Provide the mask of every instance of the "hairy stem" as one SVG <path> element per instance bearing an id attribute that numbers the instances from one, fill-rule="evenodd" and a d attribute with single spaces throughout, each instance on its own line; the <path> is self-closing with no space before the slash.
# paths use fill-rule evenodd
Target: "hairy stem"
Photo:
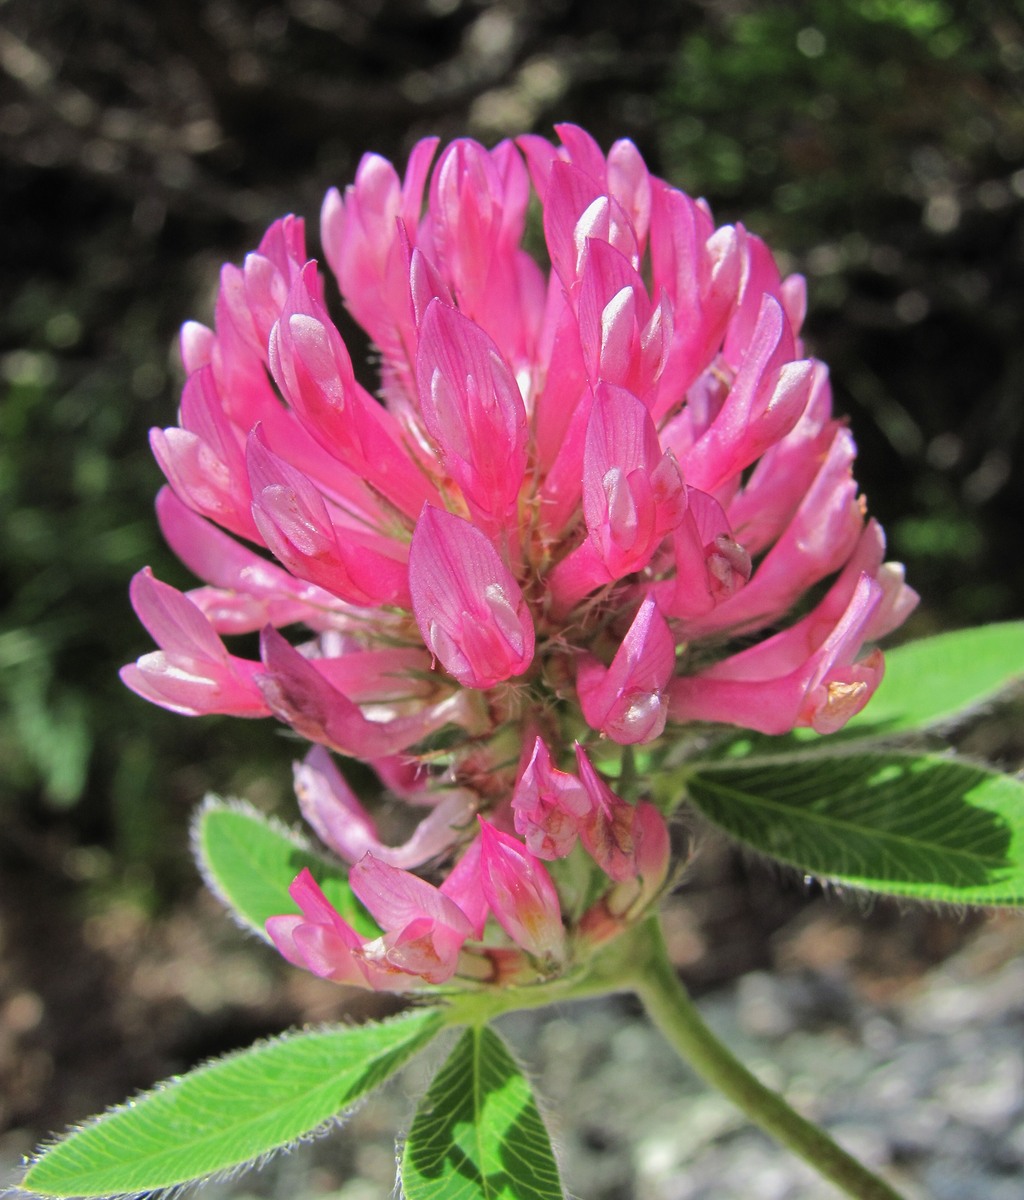
<path id="1" fill-rule="evenodd" d="M 655 916 L 636 934 L 638 942 L 642 936 L 647 953 L 636 957 L 632 987 L 645 1006 L 647 1013 L 680 1056 L 705 1080 L 734 1102 L 753 1122 L 806 1161 L 823 1176 L 856 1200 L 900 1200 L 899 1193 L 843 1150 L 824 1131 L 795 1112 L 780 1095 L 763 1085 L 707 1027 L 669 962 L 659 922 Z"/>

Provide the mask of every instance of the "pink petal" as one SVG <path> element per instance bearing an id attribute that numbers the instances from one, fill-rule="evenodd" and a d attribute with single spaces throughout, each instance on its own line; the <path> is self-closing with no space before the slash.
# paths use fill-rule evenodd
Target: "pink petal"
<path id="1" fill-rule="evenodd" d="M 401 544 L 347 527 L 340 538 L 323 496 L 309 478 L 270 451 L 258 427 L 249 438 L 247 459 L 252 495 L 252 515 L 268 548 L 294 574 L 356 605 L 409 604 L 407 573 Z"/>
<path id="2" fill-rule="evenodd" d="M 665 292 L 672 306 L 674 325 L 672 340 L 652 412 L 657 420 L 669 412 L 702 372 L 711 364 L 720 348 L 726 324 L 734 305 L 743 265 L 736 231 L 728 226 L 715 230 L 709 213 L 700 204 L 658 179 L 652 185 L 651 234 L 652 290 L 655 295 Z"/>
<path id="3" fill-rule="evenodd" d="M 426 645 L 453 677 L 467 687 L 486 688 L 527 670 L 534 655 L 534 632 L 532 619 L 516 581 L 486 536 L 464 519 L 426 505 L 416 526 L 409 552 L 409 576 L 413 611 Z"/>
<path id="4" fill-rule="evenodd" d="M 544 198 L 544 231 L 553 266 L 567 291 L 573 292 L 580 274 L 581 262 L 588 237 L 606 242 L 621 252 L 634 267 L 639 266 L 639 248 L 636 234 L 628 215 L 621 205 L 606 193 L 604 184 L 573 165 L 557 160 L 552 165 Z"/>
<path id="5" fill-rule="evenodd" d="M 515 829 L 524 839 L 529 850 L 540 859 L 564 858 L 573 849 L 580 832 L 581 822 L 588 812 L 590 805 L 579 779 L 554 767 L 547 747 L 541 738 L 537 736 L 532 753 L 516 784 L 512 799 Z"/>
<path id="6" fill-rule="evenodd" d="M 217 586 L 191 592 L 190 596 L 219 632 L 250 632 L 268 623 L 280 626 L 303 620 L 315 625 L 325 610 L 339 607 L 336 599 L 326 591 L 297 581 L 287 572 L 248 549 L 185 506 L 170 488 L 164 487 L 158 494 L 156 504 L 157 515 L 165 540 L 183 563 L 198 576 Z"/>
<path id="7" fill-rule="evenodd" d="M 294 281 L 285 307 L 271 335 L 269 353 L 272 374 L 286 399 L 318 441 L 407 515 L 413 516 L 435 492 L 403 445 L 401 430 L 394 418 L 356 382 L 347 349 L 317 295 L 318 283 L 313 262 Z"/>
<path id="8" fill-rule="evenodd" d="M 182 362 L 187 376 L 210 364 L 216 341 L 215 334 L 211 329 L 197 321 L 187 321 L 181 326 L 179 345 Z"/>
<path id="9" fill-rule="evenodd" d="M 121 668 L 122 681 L 140 696 L 171 710 L 189 715 L 220 713 L 251 717 L 267 716 L 269 711 L 253 678 L 259 665 L 230 656 L 208 620 L 192 601 L 175 589 L 155 579 L 148 567 L 132 578 L 131 597 L 135 612 L 162 649 L 142 656 L 137 663 Z"/>
<path id="10" fill-rule="evenodd" d="M 333 762 L 328 752 L 321 746 L 314 746 L 301 764 L 293 764 L 295 790 L 302 815 L 323 843 L 346 861 L 353 863 L 380 844 L 374 823 Z"/>
<path id="11" fill-rule="evenodd" d="M 673 721 L 702 720 L 729 723 L 771 734 L 785 733 L 798 726 L 810 726 L 821 732 L 833 732 L 864 707 L 881 680 L 883 669 L 881 654 L 875 650 L 859 663 L 856 659 L 883 595 L 881 587 L 866 575 L 862 575 L 844 612 L 825 637 L 811 618 L 698 674 L 676 678 L 669 686 L 671 713 Z"/>
<path id="12" fill-rule="evenodd" d="M 687 624 L 687 633 L 692 636 L 717 630 L 760 627 L 789 609 L 807 589 L 842 566 L 856 547 L 863 525 L 863 508 L 851 470 L 856 452 L 849 430 L 837 428 L 826 458 L 785 530 L 755 570 L 748 584 L 740 591 L 722 601 L 714 611 Z"/>
<path id="13" fill-rule="evenodd" d="M 441 449 L 445 468 L 460 486 L 472 513 L 485 532 L 493 534 L 516 525 L 518 496 L 526 466 L 527 440 L 526 411 L 516 381 L 492 340 L 477 325 L 437 299 L 428 306 L 421 326 L 417 365 L 417 376 L 424 424 Z"/>
<path id="14" fill-rule="evenodd" d="M 589 376 L 593 384 L 599 380 L 628 389 L 644 399 L 652 393 L 665 363 L 672 323 L 671 307 L 665 298 L 656 306 L 651 303 L 642 279 L 628 258 L 603 240 L 588 239 L 582 259 L 577 307 L 580 339 Z"/>
<path id="15" fill-rule="evenodd" d="M 751 574 L 750 554 L 734 538 L 724 511 L 714 498 L 694 488 L 687 488 L 686 493 L 687 508 L 673 536 L 675 567 L 674 578 L 655 585 L 655 594 L 662 612 L 671 617 L 690 619 L 705 616 L 745 585 Z"/>
<path id="16" fill-rule="evenodd" d="M 287 960 L 320 976 L 340 983 L 361 987 L 368 987 L 366 975 L 358 959 L 362 944 L 358 935 L 329 903 L 308 869 L 303 869 L 288 890 L 302 913 L 301 917 L 289 915 L 271 917 L 265 922 L 268 936 Z"/>
<path id="17" fill-rule="evenodd" d="M 415 332 L 408 292 L 408 253 L 416 244 L 425 180 L 439 139 L 429 138 L 419 141 L 412 150 L 403 184 L 393 166 L 379 155 L 366 154 L 359 164 L 354 184 L 346 189 L 344 200 L 335 188 L 327 192 L 321 214 L 321 235 L 326 258 L 337 276 L 347 307 L 384 353 L 388 370 L 407 368 L 415 347 Z"/>
<path id="18" fill-rule="evenodd" d="M 606 668 L 592 655 L 582 657 L 577 673 L 577 692 L 584 717 L 592 728 L 599 730 L 620 744 L 633 744 L 651 740 L 662 734 L 667 716 L 667 704 L 663 692 L 673 672 L 675 661 L 675 644 L 665 621 L 658 611 L 653 596 L 649 594 L 640 607 L 610 666 Z"/>
<path id="19" fill-rule="evenodd" d="M 459 694 L 408 716 L 382 721 L 370 721 L 349 698 L 332 686 L 317 669 L 315 663 L 304 658 L 274 628 L 266 627 L 261 636 L 261 650 L 265 671 L 256 678 L 266 703 L 275 715 L 311 741 L 321 743 L 349 756 L 370 759 L 397 753 L 452 721 L 459 721 L 463 715 Z"/>
<path id="20" fill-rule="evenodd" d="M 810 361 L 793 361 L 795 350 L 790 326 L 780 305 L 772 296 L 764 295 L 756 325 L 722 409 L 704 435 L 680 460 L 686 480 L 691 485 L 711 493 L 736 476 L 770 446 L 792 429 L 808 404 L 814 368 Z"/>
<path id="21" fill-rule="evenodd" d="M 677 466 L 671 453 L 663 456 L 653 421 L 643 404 L 627 391 L 604 386 L 597 391 L 588 424 L 584 458 L 583 505 L 588 531 L 614 579 L 643 568 L 667 532 L 676 526 L 686 508 L 686 496 Z"/>
<path id="22" fill-rule="evenodd" d="M 553 883 L 541 862 L 514 837 L 500 832 L 480 817 L 481 839 L 480 872 L 483 890 L 492 913 L 510 938 L 534 957 L 561 959 L 564 953 L 564 932 L 558 895 Z"/>

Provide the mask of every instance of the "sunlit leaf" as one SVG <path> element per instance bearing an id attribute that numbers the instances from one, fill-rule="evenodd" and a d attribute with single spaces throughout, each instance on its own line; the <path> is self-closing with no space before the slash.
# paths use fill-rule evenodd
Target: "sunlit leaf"
<path id="1" fill-rule="evenodd" d="M 787 756 L 706 765 L 687 778 L 688 797 L 706 817 L 746 845 L 809 873 L 850 886 L 921 899 L 961 904 L 1024 905 L 1024 785 L 1010 777 L 962 761 L 933 755 L 863 753 Z"/>
<path id="2" fill-rule="evenodd" d="M 393 1073 L 436 1034 L 443 1020 L 437 1009 L 424 1009 L 387 1022 L 293 1033 L 209 1063 L 100 1116 L 40 1153 L 20 1185 L 23 1191 L 47 1197 L 96 1197 L 139 1193 L 171 1187 L 240 1167 L 313 1132 L 344 1114 L 353 1104 Z"/>
<path id="3" fill-rule="evenodd" d="M 401 1178 L 405 1200 L 562 1200 L 564 1195 L 550 1141 L 527 1080 L 496 1033 L 486 1027 L 466 1030 L 419 1106 L 402 1158 Z"/>
<path id="4" fill-rule="evenodd" d="M 287 889 L 301 869 L 308 867 L 337 911 L 365 936 L 376 937 L 380 931 L 352 893 L 343 870 L 315 854 L 303 838 L 245 804 L 209 798 L 198 813 L 193 828 L 193 849 L 206 883 L 240 921 L 266 940 L 265 921 L 272 916 L 299 912 Z"/>

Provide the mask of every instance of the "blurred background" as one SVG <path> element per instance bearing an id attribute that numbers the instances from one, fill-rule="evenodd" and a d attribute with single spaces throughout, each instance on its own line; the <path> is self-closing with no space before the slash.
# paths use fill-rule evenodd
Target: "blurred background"
<path id="1" fill-rule="evenodd" d="M 838 410 L 849 413 L 861 453 L 857 477 L 924 601 L 910 635 L 1022 615 L 1024 341 L 1024 6 L 1018 0 L 674 1 L 634 5 L 608 0 L 0 0 L 0 924 L 0 1131 L 0 1158 L 15 1159 L 40 1136 L 199 1060 L 298 1022 L 338 1016 L 339 995 L 240 937 L 199 889 L 186 847 L 188 816 L 206 790 L 242 795 L 290 820 L 290 745 L 270 723 L 173 717 L 123 690 L 115 670 L 150 647 L 127 602 L 128 579 L 144 563 L 181 588 L 193 583 L 160 542 L 151 502 L 162 479 L 147 450 L 147 428 L 173 423 L 180 382 L 174 338 L 184 318 L 209 320 L 219 264 L 239 260 L 278 214 L 305 214 L 313 247 L 323 191 L 349 181 L 364 150 L 402 161 L 417 137 L 472 135 L 486 141 L 575 120 L 603 143 L 630 136 L 655 172 L 710 201 L 719 223 L 741 219 L 809 281 L 808 343 L 831 366 Z M 836 972 L 873 1003 L 885 1003 L 994 921 L 878 905 L 864 914 L 708 839 L 670 919 L 678 961 L 698 993 L 743 977 Z M 1020 711 L 965 734 L 967 748 L 1015 768 L 1022 759 Z M 599 1173 L 588 1196 L 655 1195 L 623 1172 Z M 995 920 L 1003 939 L 984 961 L 1003 963 L 1020 934 Z M 591 1160 L 612 1152 L 595 1134 Z"/>

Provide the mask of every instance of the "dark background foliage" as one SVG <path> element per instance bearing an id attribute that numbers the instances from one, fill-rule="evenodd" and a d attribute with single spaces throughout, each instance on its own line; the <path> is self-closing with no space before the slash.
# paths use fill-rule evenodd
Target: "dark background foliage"
<path id="1" fill-rule="evenodd" d="M 48 1123 L 82 1111 L 51 1099 L 64 1019 L 88 1009 L 94 1057 L 119 1033 L 95 1015 L 125 982 L 97 964 L 97 947 L 126 972 L 122 949 L 195 888 L 185 849 L 188 814 L 205 789 L 242 793 L 270 806 L 284 803 L 293 748 L 269 723 L 175 718 L 136 699 L 118 684 L 116 668 L 150 647 L 127 604 L 127 580 L 143 563 L 181 587 L 191 582 L 160 543 L 151 506 L 161 478 L 147 451 L 146 429 L 172 423 L 179 381 L 173 338 L 184 317 L 209 318 L 218 264 L 240 258 L 277 214 L 305 213 L 313 236 L 323 190 L 348 181 L 365 149 L 400 160 L 421 135 L 499 137 L 567 120 L 581 122 L 604 144 L 632 136 L 655 171 L 710 200 L 719 221 L 741 219 L 810 279 L 809 344 L 831 366 L 840 409 L 850 414 L 862 455 L 857 475 L 924 599 L 917 632 L 1019 615 L 1024 581 L 1021 451 L 1024 380 L 1024 8 L 1012 0 L 803 0 L 799 3 L 710 0 L 625 5 L 617 0 L 147 0 L 10 0 L 0 5 L 0 546 L 0 820 L 0 898 L 7 955 L 0 979 L 17 1004 L 4 1027 L 22 1050 L 0 1118 Z M 121 1070 L 104 1102 L 154 1075 L 163 1058 Z M 226 1042 L 245 1041 L 244 1014 L 219 1012 Z M 192 1046 L 178 1027 L 177 1060 L 218 1047 L 216 1035 Z M 53 980 L 55 946 L 68 970 L 61 999 Z M 294 1011 L 281 998 L 258 1018 L 269 1023 Z"/>

